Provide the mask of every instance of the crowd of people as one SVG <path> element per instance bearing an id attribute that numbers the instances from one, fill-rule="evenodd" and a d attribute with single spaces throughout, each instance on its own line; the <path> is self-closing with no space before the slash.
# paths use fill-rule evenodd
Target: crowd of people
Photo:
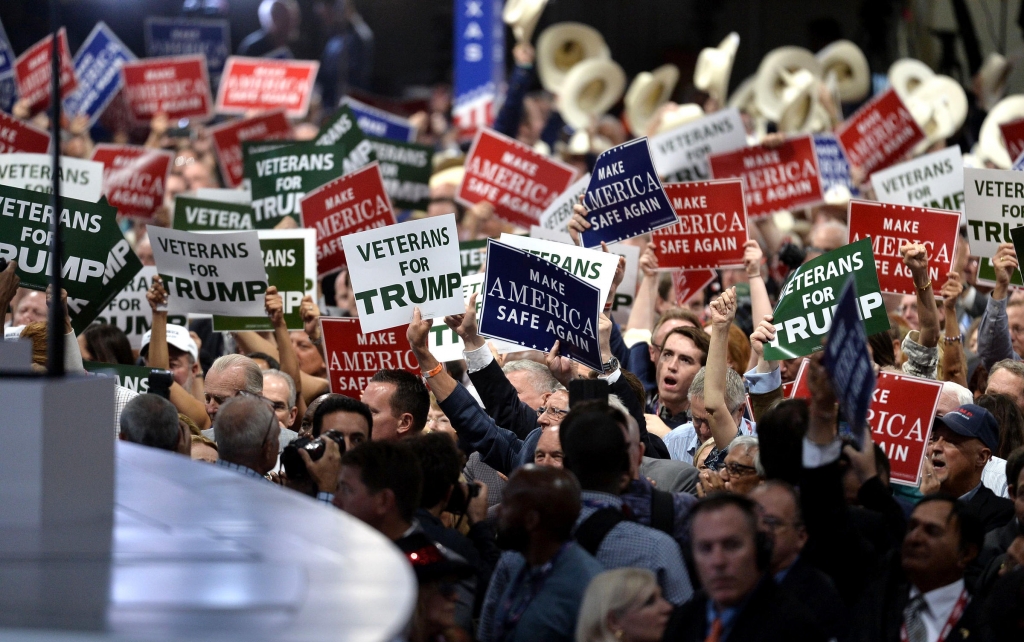
<path id="1" fill-rule="evenodd" d="M 304 330 L 288 330 L 278 288 L 267 288 L 264 307 L 273 331 L 214 332 L 208 318 L 169 324 L 164 284 L 155 276 L 147 295 L 153 320 L 137 351 L 117 326 L 95 323 L 76 337 L 68 317 L 63 326 L 66 371 L 82 373 L 84 360 L 169 370 L 173 380 L 165 397 L 116 387 L 114 438 L 164 450 L 314 499 L 378 530 L 408 557 L 420 586 L 417 604 L 404 640 L 505 642 L 510 640 L 643 641 L 672 640 L 1021 640 L 1024 633 L 1024 292 L 1010 285 L 1019 263 L 1011 243 L 991 257 L 975 257 L 962 230 L 951 274 L 939 293 L 930 288 L 928 246 L 910 242 L 899 249 L 917 294 L 885 296 L 891 329 L 867 338 L 874 367 L 943 383 L 917 487 L 891 482 L 889 460 L 866 427 L 861 448 L 842 438 L 837 390 L 818 354 L 780 361 L 766 359 L 764 347 L 776 338 L 772 308 L 797 265 L 847 244 L 846 203 L 823 205 L 752 223 L 741 269 L 721 269 L 711 286 L 680 299 L 647 234 L 625 241 L 640 248 L 635 300 L 626 318 L 611 318 L 611 304 L 626 275 L 622 258 L 598 329 L 603 371 L 588 369 L 551 350 L 498 353 L 478 329 L 476 295 L 444 322 L 465 344 L 464 359 L 440 364 L 427 346 L 432 323 L 416 312 L 405 336 L 422 374 L 380 369 L 356 398 L 330 392 L 320 316 L 357 316 L 348 271 L 326 277 L 300 307 Z M 632 138 L 621 119 L 605 115 L 575 134 L 562 121 L 552 94 L 535 90 L 534 49 L 520 42 L 508 93 L 494 129 L 587 171 L 600 150 Z M 519 231 L 484 202 L 468 209 L 454 199 L 464 173 L 465 145 L 450 120 L 450 94 L 438 90 L 428 110 L 412 116 L 420 142 L 436 149 L 429 208 L 410 217 L 456 214 L 461 241 Z M 154 117 L 144 145 L 175 153 L 164 206 L 149 225 L 166 226 L 177 195 L 222 184 L 209 131 L 195 124 L 185 137 L 170 136 L 166 117 Z M 50 294 L 20 287 L 13 260 L 0 274 L 0 305 L 9 333 L 33 342 L 33 364 L 45 368 Z M 275 0 L 267 4 L 265 30 L 245 40 L 249 55 L 260 55 L 284 41 L 294 3 Z M 292 123 L 294 140 L 310 140 L 335 101 L 335 79 L 308 117 Z M 89 158 L 93 142 L 85 121 L 70 119 L 61 142 L 64 155 Z M 145 224 L 125 218 L 123 227 L 143 265 L 155 265 Z M 803 367 L 811 399 L 790 399 L 782 390 Z M 589 225 L 586 207 L 576 205 L 568 230 L 575 240 Z M 19 102 L 14 115 L 46 126 L 46 116 Z M 996 286 L 978 281 L 979 258 L 991 259 Z M 862 172 L 853 166 L 850 177 L 864 197 L 872 194 Z M 667 106 L 649 124 L 652 133 L 675 106 Z M 784 139 L 774 132 L 757 141 L 771 147 Z M 702 105 L 704 114 L 721 108 L 713 96 Z M 131 132 L 115 132 L 112 139 L 126 143 Z"/>

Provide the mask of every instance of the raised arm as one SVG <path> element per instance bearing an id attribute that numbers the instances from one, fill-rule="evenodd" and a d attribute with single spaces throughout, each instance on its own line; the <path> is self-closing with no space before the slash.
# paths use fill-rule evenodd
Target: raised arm
<path id="1" fill-rule="evenodd" d="M 761 319 L 773 313 L 772 307 L 762 273 L 762 266 L 764 255 L 758 242 L 754 240 L 748 240 L 744 246 L 744 267 L 749 280 L 752 316 L 753 319 Z"/>
<path id="2" fill-rule="evenodd" d="M 167 315 L 167 294 L 158 275 L 154 275 L 150 288 L 147 293 L 147 299 L 153 311 L 150 340 L 147 359 L 147 366 L 154 368 L 169 369 L 169 352 L 166 337 Z M 176 382 L 172 382 L 169 396 L 171 402 L 179 412 L 189 417 L 201 429 L 209 428 L 211 423 L 203 402 L 197 398 L 189 391 Z"/>
<path id="3" fill-rule="evenodd" d="M 704 402 L 716 448 L 720 451 L 726 449 L 737 434 L 737 426 L 727 407 L 725 393 L 726 386 L 727 352 L 729 328 L 736 313 L 736 299 L 735 288 L 728 288 L 710 304 L 712 328 L 705 375 Z"/>
<path id="4" fill-rule="evenodd" d="M 301 422 L 307 405 L 302 395 L 302 374 L 297 356 L 291 343 L 287 324 L 284 318 L 283 303 L 283 298 L 275 286 L 269 286 L 265 293 L 265 310 L 271 322 L 278 347 L 280 370 L 291 377 L 296 387 L 296 403 L 298 411 L 296 415 L 296 422 Z"/>
<path id="5" fill-rule="evenodd" d="M 657 299 L 658 281 L 658 261 L 654 251 L 654 244 L 649 242 L 638 260 L 642 277 L 626 326 L 626 330 L 643 330 L 649 332 L 653 331 L 655 320 L 655 304 Z"/>
<path id="6" fill-rule="evenodd" d="M 929 258 L 926 245 L 913 243 L 904 245 L 900 248 L 904 263 L 910 270 L 916 292 L 920 325 L 919 343 L 926 348 L 932 348 L 937 346 L 939 335 L 938 315 L 928 265 Z"/>
<path id="7" fill-rule="evenodd" d="M 950 272 L 947 276 L 947 280 L 942 289 L 943 301 L 943 310 L 945 321 L 945 335 L 943 339 L 942 366 L 942 380 L 955 382 L 967 388 L 967 380 L 966 357 L 963 346 L 963 337 L 957 320 L 956 305 L 963 290 L 963 286 L 960 280 L 960 275 L 956 272 Z"/>
<path id="8" fill-rule="evenodd" d="M 989 369 L 997 362 L 1004 359 L 1020 360 L 1024 355 L 1016 355 L 1013 349 L 1006 310 L 1010 280 L 1014 272 L 1019 266 L 1012 243 L 1002 243 L 992 260 L 996 278 L 996 285 L 989 298 L 978 332 L 978 353 L 984 366 Z"/>

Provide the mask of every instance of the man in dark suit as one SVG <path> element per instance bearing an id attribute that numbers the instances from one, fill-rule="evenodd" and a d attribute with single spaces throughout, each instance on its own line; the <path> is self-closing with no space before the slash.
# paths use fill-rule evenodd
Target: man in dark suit
<path id="1" fill-rule="evenodd" d="M 958 498 L 972 508 L 981 520 L 986 533 L 1004 526 L 1014 516 L 1013 503 L 1005 498 L 998 497 L 982 483 L 982 472 L 999 445 L 999 429 L 997 421 L 985 408 L 972 404 L 966 404 L 938 419 L 933 427 L 928 453 L 933 469 L 934 481 L 938 482 L 940 491 Z M 930 480 L 925 478 L 925 487 Z"/>
<path id="2" fill-rule="evenodd" d="M 757 505 L 745 497 L 722 492 L 701 500 L 693 509 L 691 527 L 693 558 L 704 591 L 675 611 L 668 625 L 663 639 L 668 642 L 677 641 L 718 642 L 724 639 L 751 642 L 787 641 L 797 639 L 810 642 L 827 639 L 806 607 L 777 585 L 769 573 L 772 552 L 770 539 L 758 531 Z"/>

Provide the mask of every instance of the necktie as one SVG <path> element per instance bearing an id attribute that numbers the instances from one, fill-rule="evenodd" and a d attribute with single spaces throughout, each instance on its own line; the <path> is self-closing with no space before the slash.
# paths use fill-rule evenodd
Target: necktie
<path id="1" fill-rule="evenodd" d="M 927 607 L 923 594 L 919 594 L 908 603 L 903 612 L 908 642 L 926 642 L 927 638 L 927 632 L 921 614 Z"/>
<path id="2" fill-rule="evenodd" d="M 720 642 L 721 639 L 723 626 L 720 618 L 716 617 L 713 621 L 711 626 L 711 630 L 708 636 L 706 637 L 704 642 Z"/>

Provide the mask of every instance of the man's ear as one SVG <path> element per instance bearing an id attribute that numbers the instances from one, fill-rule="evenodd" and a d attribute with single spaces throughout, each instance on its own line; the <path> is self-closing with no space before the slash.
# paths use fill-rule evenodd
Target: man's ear
<path id="1" fill-rule="evenodd" d="M 978 467 L 983 468 L 985 467 L 992 457 L 992 451 L 986 447 L 981 447 L 977 452 L 977 456 L 975 465 Z"/>
<path id="2" fill-rule="evenodd" d="M 393 490 L 385 488 L 374 495 L 374 508 L 378 516 L 383 517 L 397 507 L 397 499 Z"/>
<path id="3" fill-rule="evenodd" d="M 549 399 L 552 395 L 553 393 L 549 392 L 548 393 L 544 393 L 541 397 L 541 407 L 546 407 L 547 403 Z"/>
<path id="4" fill-rule="evenodd" d="M 651 362 L 656 364 L 658 360 L 658 355 L 654 346 L 653 341 L 653 335 L 649 344 L 648 343 L 649 357 Z"/>
<path id="5" fill-rule="evenodd" d="M 404 413 L 398 417 L 398 424 L 397 433 L 402 434 L 409 433 L 412 429 L 414 423 L 414 419 L 411 413 Z"/>

